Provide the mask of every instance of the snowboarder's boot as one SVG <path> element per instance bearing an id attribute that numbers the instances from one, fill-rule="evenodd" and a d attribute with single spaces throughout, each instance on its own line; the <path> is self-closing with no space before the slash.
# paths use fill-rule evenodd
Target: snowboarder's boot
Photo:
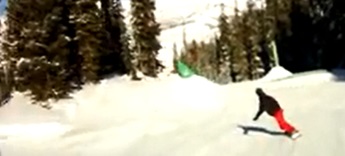
<path id="1" fill-rule="evenodd" d="M 285 132 L 285 134 L 286 134 L 291 138 L 294 140 L 300 137 L 301 135 L 301 133 L 297 130 L 292 131 L 294 132 Z"/>

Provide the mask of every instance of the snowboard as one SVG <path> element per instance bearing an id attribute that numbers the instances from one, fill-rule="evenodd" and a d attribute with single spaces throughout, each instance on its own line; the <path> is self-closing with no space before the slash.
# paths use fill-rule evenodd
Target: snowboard
<path id="1" fill-rule="evenodd" d="M 249 126 L 239 125 L 237 126 L 243 130 L 243 134 L 246 135 L 251 131 L 254 132 L 258 132 L 265 133 L 269 135 L 276 136 L 284 136 L 289 138 L 293 140 L 296 140 L 302 136 L 301 132 L 298 132 L 300 131 L 293 133 L 295 134 L 289 134 L 285 132 L 281 131 L 275 131 L 269 130 L 265 128 L 260 126 L 261 127 L 257 126 Z"/>

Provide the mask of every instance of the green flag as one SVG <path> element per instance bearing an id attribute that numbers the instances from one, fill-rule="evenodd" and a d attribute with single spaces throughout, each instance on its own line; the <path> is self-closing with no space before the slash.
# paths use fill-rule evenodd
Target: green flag
<path id="1" fill-rule="evenodd" d="M 178 60 L 176 63 L 176 67 L 177 71 L 181 77 L 186 78 L 190 77 L 195 74 L 194 73 L 186 64 L 185 64 L 181 61 Z"/>

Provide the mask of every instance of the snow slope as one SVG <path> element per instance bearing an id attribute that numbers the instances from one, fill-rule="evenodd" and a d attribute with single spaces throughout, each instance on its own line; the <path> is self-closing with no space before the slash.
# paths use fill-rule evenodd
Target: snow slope
<path id="1" fill-rule="evenodd" d="M 63 109 L 50 111 L 42 108 L 38 106 L 31 105 L 28 98 L 18 93 L 14 93 L 12 99 L 5 105 L 0 108 L 0 142 L 3 142 L 9 139 L 20 137 L 21 138 L 36 138 L 48 137 L 52 135 L 62 134 L 70 128 L 67 123 L 68 117 Z M 66 100 L 62 101 L 66 103 Z M 62 123 L 66 121 L 66 124 Z"/>
<path id="2" fill-rule="evenodd" d="M 32 139 L 28 138 L 10 138 L 0 145 L 2 154 L 7 156 L 22 155 L 32 155 L 36 156 L 45 155 L 101 155 L 134 156 L 139 155 L 194 156 L 227 155 L 246 156 L 250 155 L 275 156 L 279 155 L 292 156 L 341 156 L 345 154 L 344 144 L 345 140 L 345 127 L 342 123 L 345 118 L 345 100 L 342 95 L 345 90 L 345 83 L 334 79 L 334 75 L 324 71 L 319 71 L 299 75 L 273 82 L 259 81 L 221 86 L 212 83 L 203 78 L 195 76 L 189 79 L 181 79 L 173 78 L 164 80 L 143 82 L 126 82 L 122 80 L 114 79 L 97 86 L 91 86 L 75 95 L 76 101 L 80 103 L 75 119 L 70 123 L 74 128 L 63 135 L 55 135 L 50 137 Z M 264 115 L 256 122 L 251 121 L 257 110 L 257 98 L 253 91 L 256 86 L 261 86 L 270 94 L 276 97 L 284 107 L 287 120 L 294 124 L 303 133 L 303 137 L 294 142 L 287 138 L 279 135 L 279 128 L 272 119 Z M 245 136 L 237 124 L 255 127 L 256 131 L 251 131 Z"/>

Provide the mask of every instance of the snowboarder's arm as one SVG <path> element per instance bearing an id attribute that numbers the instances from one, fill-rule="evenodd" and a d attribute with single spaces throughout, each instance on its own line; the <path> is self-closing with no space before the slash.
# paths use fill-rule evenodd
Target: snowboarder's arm
<path id="1" fill-rule="evenodd" d="M 259 120 L 258 119 L 264 111 L 262 104 L 260 102 L 260 106 L 258 111 L 253 119 L 253 121 Z"/>

